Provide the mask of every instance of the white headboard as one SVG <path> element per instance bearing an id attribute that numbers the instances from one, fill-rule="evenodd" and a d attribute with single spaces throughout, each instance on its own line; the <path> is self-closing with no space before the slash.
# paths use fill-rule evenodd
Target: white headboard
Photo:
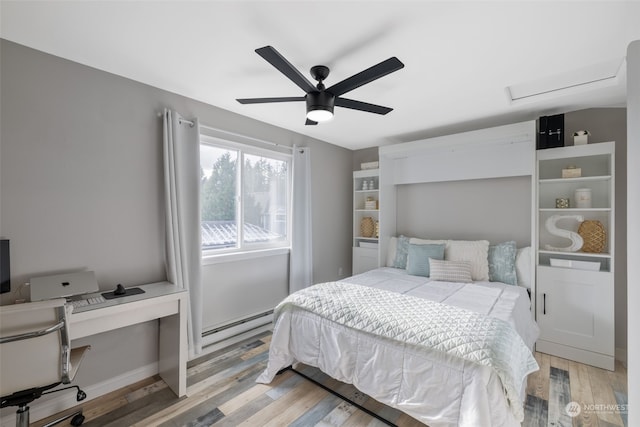
<path id="1" fill-rule="evenodd" d="M 487 180 L 490 186 L 493 178 L 522 177 L 517 185 L 511 185 L 518 193 L 518 200 L 527 200 L 528 216 L 522 221 L 514 221 L 512 233 L 521 244 L 534 241 L 534 226 L 530 208 L 534 205 L 534 194 L 536 123 L 532 121 L 387 146 L 379 147 L 380 177 L 380 224 L 379 265 L 383 265 L 390 237 L 398 234 L 397 221 L 408 216 L 397 213 L 405 207 L 398 205 L 398 190 L 402 185 L 401 199 L 406 205 L 405 185 L 459 181 L 447 187 L 451 192 L 443 191 L 438 185 L 438 199 L 430 202 L 439 204 L 438 212 L 443 212 L 442 205 L 460 206 L 459 200 L 466 197 L 477 188 L 477 180 Z M 474 218 L 481 215 L 484 221 L 494 221 L 493 227 L 484 227 L 495 230 L 504 224 L 504 204 L 496 206 L 495 199 L 487 198 L 486 202 L 475 200 L 475 207 L 469 210 L 469 216 L 456 225 L 456 238 L 466 235 L 479 237 L 478 228 L 482 227 Z M 499 235 L 482 237 L 495 243 L 510 233 L 508 229 Z M 413 225 L 418 221 L 419 214 L 413 213 L 410 217 Z M 421 234 L 419 226 L 416 230 L 401 230 L 406 233 Z M 433 222 L 435 217 L 425 215 L 425 221 Z M 437 229 L 438 224 L 431 224 L 425 229 Z M 419 204 L 424 209 L 428 209 L 428 204 L 423 201 Z M 515 212 L 526 214 L 519 205 Z M 524 178 L 526 194 L 522 194 Z M 470 186 L 464 185 L 463 181 L 472 182 Z M 446 219 L 447 228 L 451 228 L 451 223 Z M 426 192 L 418 197 L 430 197 Z M 492 210 L 501 214 L 493 216 Z M 449 198 L 444 198 L 442 194 L 448 194 Z M 414 187 L 430 188 L 422 185 Z M 418 236 L 426 238 L 431 236 Z"/>

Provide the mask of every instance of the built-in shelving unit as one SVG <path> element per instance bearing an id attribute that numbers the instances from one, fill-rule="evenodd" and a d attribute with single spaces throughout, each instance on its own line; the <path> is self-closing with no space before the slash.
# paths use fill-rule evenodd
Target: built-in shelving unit
<path id="1" fill-rule="evenodd" d="M 371 169 L 353 172 L 353 257 L 352 274 L 358 274 L 369 270 L 378 267 L 379 228 L 379 169 Z M 371 234 L 363 235 L 361 226 L 365 218 L 373 227 L 373 231 Z"/>
<path id="2" fill-rule="evenodd" d="M 537 267 L 536 287 L 537 299 L 537 321 L 542 333 L 536 345 L 538 351 L 612 370 L 614 366 L 614 276 L 615 184 L 614 158 L 616 145 L 612 142 L 539 150 L 537 154 L 537 249 L 536 253 Z M 585 220 L 599 221 L 604 227 L 606 237 L 605 248 L 600 253 L 551 249 L 568 247 L 568 239 L 547 230 L 546 221 L 554 215 L 580 215 Z M 576 207 L 575 193 L 579 189 L 590 189 L 591 202 L 589 207 Z M 581 223 L 575 218 L 567 217 L 557 221 L 557 227 L 576 233 Z M 581 177 L 562 178 L 562 170 L 569 167 L 581 168 Z M 556 207 L 556 199 L 569 199 L 569 208 Z"/>

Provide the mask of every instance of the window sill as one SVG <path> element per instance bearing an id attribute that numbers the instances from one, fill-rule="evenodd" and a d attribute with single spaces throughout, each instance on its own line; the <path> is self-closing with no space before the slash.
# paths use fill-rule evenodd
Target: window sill
<path id="1" fill-rule="evenodd" d="M 241 252 L 237 252 L 222 254 L 203 256 L 202 261 L 202 265 L 208 265 L 231 262 L 253 259 L 274 256 L 289 254 L 290 252 L 290 248 L 286 247 L 284 248 L 274 248 Z"/>

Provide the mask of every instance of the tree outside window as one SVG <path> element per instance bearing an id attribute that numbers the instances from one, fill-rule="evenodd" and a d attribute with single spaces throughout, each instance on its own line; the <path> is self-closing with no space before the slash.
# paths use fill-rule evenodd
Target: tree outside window
<path id="1" fill-rule="evenodd" d="M 223 249 L 230 250 L 234 248 L 246 250 L 266 246 L 280 246 L 288 244 L 288 222 L 290 182 L 290 160 L 261 154 L 247 153 L 244 149 L 229 148 L 203 143 L 201 147 L 201 210 L 203 250 L 208 251 Z M 243 224 L 240 231 L 237 226 L 238 223 Z"/>

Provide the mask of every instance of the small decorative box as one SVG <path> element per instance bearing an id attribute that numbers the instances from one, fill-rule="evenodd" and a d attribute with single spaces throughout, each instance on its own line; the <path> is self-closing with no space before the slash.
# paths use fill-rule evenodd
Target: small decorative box
<path id="1" fill-rule="evenodd" d="M 556 208 L 559 208 L 566 209 L 570 207 L 570 200 L 567 198 L 556 198 Z"/>
<path id="2" fill-rule="evenodd" d="M 377 208 L 377 201 L 373 200 L 374 201 L 366 201 L 365 204 L 365 209 L 368 210 L 376 210 Z"/>
<path id="3" fill-rule="evenodd" d="M 361 163 L 361 169 L 364 170 L 377 169 L 379 166 L 379 162 L 377 161 L 373 161 L 375 162 L 371 162 Z"/>
<path id="4" fill-rule="evenodd" d="M 562 170 L 562 178 L 576 178 L 581 177 L 581 168 L 578 168 L 574 166 L 568 166 L 567 168 L 563 169 Z"/>

